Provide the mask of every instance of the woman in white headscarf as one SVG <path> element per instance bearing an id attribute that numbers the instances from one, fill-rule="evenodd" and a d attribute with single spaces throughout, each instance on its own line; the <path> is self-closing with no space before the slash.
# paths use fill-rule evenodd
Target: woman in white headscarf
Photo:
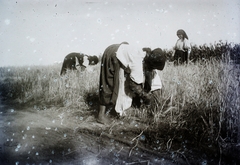
<path id="1" fill-rule="evenodd" d="M 174 47 L 173 48 L 174 64 L 177 65 L 186 63 L 187 65 L 189 57 L 191 50 L 191 48 L 188 42 L 188 37 L 185 31 L 181 29 L 180 28 L 177 32 L 177 35 L 179 39 L 177 41 Z"/>

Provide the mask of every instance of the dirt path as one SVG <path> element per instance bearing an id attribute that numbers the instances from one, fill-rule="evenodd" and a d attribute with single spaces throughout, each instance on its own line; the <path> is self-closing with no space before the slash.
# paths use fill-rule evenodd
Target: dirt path
<path id="1" fill-rule="evenodd" d="M 68 165 L 72 164 L 87 165 L 128 164 L 134 165 L 139 164 L 165 164 L 172 165 L 172 161 L 167 159 L 164 155 L 159 155 L 140 147 L 136 145 L 136 141 L 130 141 L 137 135 L 131 132 L 127 135 L 123 132 L 120 131 L 124 129 L 123 123 L 120 122 L 112 125 L 110 128 L 96 122 L 94 116 L 83 117 L 78 113 L 73 114 L 71 110 L 56 109 L 56 108 L 40 109 L 35 106 L 23 109 L 15 108 L 9 107 L 11 106 L 0 105 L 0 159 L 1 165 L 14 165 L 39 164 L 43 165 L 47 164 Z M 112 135 L 110 131 L 117 128 L 120 124 L 119 136 Z M 127 123 L 134 128 L 137 124 L 133 123 Z M 183 159 L 181 163 L 185 164 L 186 163 Z M 177 164 L 181 164 L 180 160 Z"/>

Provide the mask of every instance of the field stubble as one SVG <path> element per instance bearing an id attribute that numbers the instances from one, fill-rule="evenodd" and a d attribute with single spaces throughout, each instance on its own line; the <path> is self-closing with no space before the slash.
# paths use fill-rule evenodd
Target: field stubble
<path id="1" fill-rule="evenodd" d="M 210 60 L 203 63 L 191 63 L 186 66 L 182 66 L 174 67 L 169 61 L 166 65 L 165 69 L 159 73 L 163 83 L 163 87 L 160 95 L 153 98 L 153 103 L 150 108 L 142 106 L 140 109 L 131 108 L 121 121 L 135 121 L 137 139 L 145 138 L 145 141 L 138 141 L 143 145 L 155 152 L 166 152 L 173 156 L 179 155 L 189 161 L 194 161 L 194 156 L 189 156 L 198 152 L 201 159 L 213 159 L 222 162 L 226 161 L 240 162 L 235 157 L 239 152 L 240 135 L 239 120 L 240 91 L 239 86 L 239 71 L 236 66 L 214 60 Z M 1 95 L 2 99 L 18 105 L 29 105 L 39 110 L 43 110 L 52 107 L 64 107 L 64 109 L 72 109 L 72 113 L 78 113 L 82 116 L 96 115 L 98 108 L 98 97 L 99 69 L 100 65 L 92 66 L 90 69 L 83 72 L 68 72 L 66 76 L 59 77 L 60 65 L 54 65 L 52 66 L 14 67 L 0 68 L 0 80 Z M 110 125 L 114 128 L 112 133 L 117 135 L 120 132 L 115 125 Z M 128 132 L 134 131 L 130 128 L 125 127 L 124 130 Z M 141 123 L 144 124 L 141 128 Z"/>

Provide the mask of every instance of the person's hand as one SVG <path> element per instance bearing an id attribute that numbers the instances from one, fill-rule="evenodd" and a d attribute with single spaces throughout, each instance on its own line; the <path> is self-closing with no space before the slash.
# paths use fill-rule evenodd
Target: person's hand
<path id="1" fill-rule="evenodd" d="M 151 101 L 152 95 L 151 93 L 145 93 L 144 91 L 143 97 L 143 101 L 145 105 L 150 105 Z"/>
<path id="2" fill-rule="evenodd" d="M 129 67 L 125 67 L 127 68 L 124 68 L 125 73 L 130 74 L 131 73 L 131 69 Z"/>
<path id="3" fill-rule="evenodd" d="M 173 50 L 172 54 L 172 58 L 174 56 L 175 52 L 175 50 Z"/>
<path id="4" fill-rule="evenodd" d="M 142 97 L 144 100 L 151 100 L 151 96 L 152 94 L 151 93 L 143 92 Z"/>
<path id="5" fill-rule="evenodd" d="M 155 70 L 153 70 L 153 75 L 152 75 L 154 79 L 156 77 L 157 73 L 157 71 Z"/>

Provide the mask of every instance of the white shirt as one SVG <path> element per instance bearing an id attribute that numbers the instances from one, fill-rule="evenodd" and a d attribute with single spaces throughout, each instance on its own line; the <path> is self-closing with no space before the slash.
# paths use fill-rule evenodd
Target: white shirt
<path id="1" fill-rule="evenodd" d="M 88 56 L 85 56 L 84 54 L 83 61 L 82 65 L 86 67 L 88 67 L 89 63 Z"/>
<path id="2" fill-rule="evenodd" d="M 130 78 L 135 82 L 139 84 L 144 83 L 143 64 L 143 60 L 146 55 L 146 51 L 145 53 L 141 48 L 137 48 L 129 45 L 123 44 L 118 48 L 118 51 L 116 52 L 116 56 L 121 63 L 126 67 L 128 67 L 131 69 Z M 121 67 L 119 73 L 119 88 L 118 97 L 116 102 L 115 109 L 120 115 L 120 116 L 125 115 L 125 110 L 127 110 L 130 106 L 131 108 L 132 101 L 132 97 L 131 92 L 127 92 L 125 88 L 125 82 L 126 78 L 124 76 L 124 71 Z M 162 86 L 160 78 L 157 71 L 152 81 L 152 91 L 157 89 L 161 89 Z"/>
<path id="3" fill-rule="evenodd" d="M 144 82 L 143 65 L 143 60 L 146 54 L 141 48 L 134 47 L 126 44 L 122 44 L 118 49 L 117 53 L 116 51 L 116 56 L 119 60 L 125 67 L 129 67 L 131 71 L 130 76 L 131 79 L 135 82 L 139 84 Z"/>
<path id="4" fill-rule="evenodd" d="M 191 48 L 187 39 L 185 37 L 183 41 L 180 39 L 178 39 L 174 47 L 174 50 L 179 50 L 186 51 L 183 49 L 188 49 L 188 53 L 192 52 L 191 51 Z"/>

